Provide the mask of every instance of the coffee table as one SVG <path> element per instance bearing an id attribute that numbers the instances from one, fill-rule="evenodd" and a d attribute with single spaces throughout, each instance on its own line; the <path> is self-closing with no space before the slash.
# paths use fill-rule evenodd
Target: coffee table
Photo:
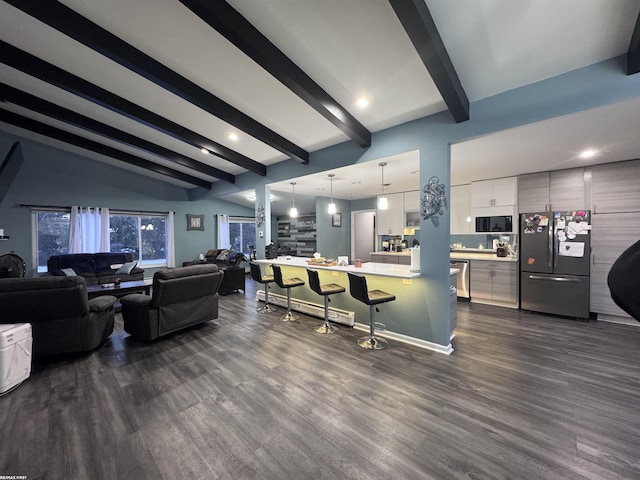
<path id="1" fill-rule="evenodd" d="M 108 295 L 117 297 L 121 297 L 131 293 L 141 292 L 149 296 L 151 287 L 153 282 L 152 279 L 144 279 L 144 280 L 121 282 L 120 286 L 116 287 L 113 283 L 108 286 L 97 285 L 87 286 L 88 299 L 91 299 L 99 296 Z"/>

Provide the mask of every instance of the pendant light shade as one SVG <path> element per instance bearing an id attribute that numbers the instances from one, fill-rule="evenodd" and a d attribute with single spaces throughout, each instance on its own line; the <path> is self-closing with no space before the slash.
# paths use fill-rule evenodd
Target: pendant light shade
<path id="1" fill-rule="evenodd" d="M 328 206 L 328 214 L 332 215 L 336 213 L 337 213 L 337 207 L 333 200 L 333 196 L 332 189 L 333 179 L 335 176 L 335 174 L 328 174 L 331 184 L 331 198 L 330 203 Z"/>
<path id="2" fill-rule="evenodd" d="M 298 211 L 296 207 L 295 206 L 295 186 L 296 182 L 291 182 L 292 188 L 292 207 L 290 208 L 289 213 L 290 218 L 297 218 L 298 216 Z"/>
<path id="3" fill-rule="evenodd" d="M 388 164 L 385 162 L 380 162 L 379 165 L 381 168 L 381 184 L 382 194 L 378 197 L 377 208 L 380 210 L 388 210 L 388 200 L 384 193 L 385 184 L 384 181 L 384 166 Z"/>

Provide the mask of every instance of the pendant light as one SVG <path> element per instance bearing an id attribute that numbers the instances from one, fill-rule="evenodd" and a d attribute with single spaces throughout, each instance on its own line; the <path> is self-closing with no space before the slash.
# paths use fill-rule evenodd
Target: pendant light
<path id="1" fill-rule="evenodd" d="M 337 211 L 337 207 L 333 200 L 332 186 L 334 177 L 335 177 L 335 174 L 328 174 L 329 179 L 330 177 L 331 187 L 331 200 L 329 205 L 328 206 L 328 214 L 332 215 L 336 213 Z"/>
<path id="2" fill-rule="evenodd" d="M 388 208 L 388 200 L 386 196 L 384 194 L 384 189 L 385 185 L 384 180 L 384 166 L 388 165 L 387 164 L 386 162 L 380 162 L 379 165 L 381 168 L 381 178 L 382 182 L 381 185 L 382 191 L 382 195 L 378 197 L 377 206 L 379 210 L 387 210 Z"/>
<path id="3" fill-rule="evenodd" d="M 292 186 L 292 206 L 289 211 L 289 214 L 290 218 L 297 218 L 298 216 L 298 211 L 296 207 L 295 206 L 295 186 L 296 182 L 290 182 Z"/>

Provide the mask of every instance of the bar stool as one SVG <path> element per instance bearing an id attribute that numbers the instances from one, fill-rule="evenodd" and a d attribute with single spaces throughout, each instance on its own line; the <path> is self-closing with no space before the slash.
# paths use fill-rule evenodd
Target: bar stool
<path id="1" fill-rule="evenodd" d="M 375 337 L 375 312 L 378 311 L 376 305 L 396 300 L 396 296 L 380 290 L 368 290 L 366 279 L 363 275 L 358 275 L 348 272 L 350 287 L 350 292 L 352 297 L 370 306 L 370 335 L 358 339 L 358 345 L 366 349 L 379 350 L 385 348 L 388 344 L 387 340 Z"/>
<path id="2" fill-rule="evenodd" d="M 329 313 L 328 304 L 330 300 L 329 295 L 345 292 L 345 288 L 337 284 L 320 284 L 318 270 L 308 269 L 307 270 L 310 288 L 316 293 L 324 297 L 324 321 L 322 325 L 314 329 L 317 333 L 326 334 L 332 334 L 338 331 L 337 328 L 329 324 Z"/>
<path id="3" fill-rule="evenodd" d="M 259 313 L 269 313 L 274 312 L 277 310 L 269 304 L 268 288 L 268 284 L 274 282 L 274 275 L 262 275 L 260 267 L 257 263 L 250 262 L 250 266 L 251 276 L 253 280 L 264 285 L 265 297 L 265 302 L 264 306 L 255 310 Z"/>
<path id="4" fill-rule="evenodd" d="M 299 286 L 305 285 L 304 280 L 294 277 L 283 279 L 282 274 L 281 267 L 277 265 L 272 265 L 274 275 L 273 276 L 276 284 L 287 291 L 287 313 L 280 319 L 283 321 L 295 321 L 299 318 L 291 312 L 291 288 Z"/>

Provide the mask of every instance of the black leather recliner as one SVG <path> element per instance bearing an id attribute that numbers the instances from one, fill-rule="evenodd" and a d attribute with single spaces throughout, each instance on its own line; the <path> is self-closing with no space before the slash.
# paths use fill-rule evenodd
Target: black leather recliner
<path id="1" fill-rule="evenodd" d="M 154 274 L 152 295 L 133 294 L 125 296 L 121 300 L 125 331 L 134 337 L 144 340 L 152 340 L 183 328 L 218 318 L 218 291 L 224 274 L 216 265 L 204 264 L 160 270 Z"/>
<path id="2" fill-rule="evenodd" d="M 88 300 L 85 278 L 79 276 L 69 277 L 50 277 L 0 279 L 0 323 L 31 323 L 33 333 L 33 357 L 42 357 L 50 355 L 87 351 L 102 345 L 112 332 L 114 325 L 114 305 L 117 299 L 112 296 L 102 296 Z"/>

